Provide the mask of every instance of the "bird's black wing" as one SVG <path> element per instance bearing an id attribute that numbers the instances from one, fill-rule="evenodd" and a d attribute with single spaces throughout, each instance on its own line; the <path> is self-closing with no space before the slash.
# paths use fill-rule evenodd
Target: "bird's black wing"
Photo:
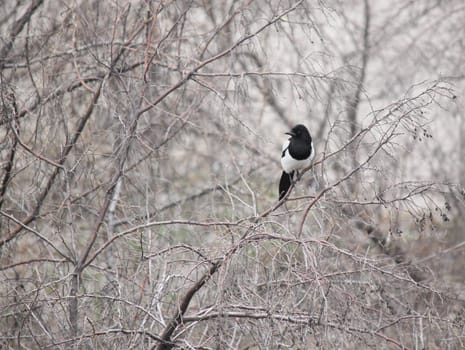
<path id="1" fill-rule="evenodd" d="M 283 148 L 281 158 L 284 158 L 287 150 L 289 149 L 289 145 L 288 143 L 287 147 Z"/>

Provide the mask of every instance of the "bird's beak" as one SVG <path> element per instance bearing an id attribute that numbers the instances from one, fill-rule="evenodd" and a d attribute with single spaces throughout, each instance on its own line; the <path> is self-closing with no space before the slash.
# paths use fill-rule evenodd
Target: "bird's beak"
<path id="1" fill-rule="evenodd" d="M 295 133 L 291 132 L 285 132 L 285 134 L 290 135 L 288 136 L 295 137 L 296 136 Z"/>

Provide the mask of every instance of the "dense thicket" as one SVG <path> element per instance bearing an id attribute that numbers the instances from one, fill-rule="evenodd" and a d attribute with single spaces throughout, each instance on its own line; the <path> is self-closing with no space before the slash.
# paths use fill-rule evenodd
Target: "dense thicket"
<path id="1" fill-rule="evenodd" d="M 465 7 L 461 1 L 279 0 L 79 1 L 30 0 L 1 2 L 0 12 L 0 340 L 2 349 L 171 349 L 464 349 L 464 241 L 465 122 L 463 116 Z M 284 203 L 277 201 L 280 146 L 290 125 L 305 123 L 313 134 L 317 156 Z"/>

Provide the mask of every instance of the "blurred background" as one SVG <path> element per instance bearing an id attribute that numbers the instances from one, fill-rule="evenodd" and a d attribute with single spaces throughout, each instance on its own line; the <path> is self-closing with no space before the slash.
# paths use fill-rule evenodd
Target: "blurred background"
<path id="1" fill-rule="evenodd" d="M 308 349 L 460 349 L 465 347 L 465 242 L 464 233 L 465 169 L 464 72 L 465 4 L 461 1 L 288 0 L 88 1 L 13 0 L 0 2 L 0 348 L 5 349 Z M 312 134 L 316 155 L 313 166 L 303 174 L 285 203 L 278 203 L 281 147 L 291 126 L 304 123 Z"/>

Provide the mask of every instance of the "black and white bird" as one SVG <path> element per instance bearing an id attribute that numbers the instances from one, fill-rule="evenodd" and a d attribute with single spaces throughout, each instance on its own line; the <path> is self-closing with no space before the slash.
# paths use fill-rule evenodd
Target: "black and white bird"
<path id="1" fill-rule="evenodd" d="M 308 167 L 311 163 L 314 156 L 314 150 L 312 138 L 307 128 L 303 124 L 298 124 L 292 128 L 290 132 L 284 133 L 291 136 L 283 145 L 281 159 L 281 163 L 283 170 L 279 185 L 279 200 L 281 200 L 288 192 L 294 177 L 294 173 L 301 169 Z"/>

